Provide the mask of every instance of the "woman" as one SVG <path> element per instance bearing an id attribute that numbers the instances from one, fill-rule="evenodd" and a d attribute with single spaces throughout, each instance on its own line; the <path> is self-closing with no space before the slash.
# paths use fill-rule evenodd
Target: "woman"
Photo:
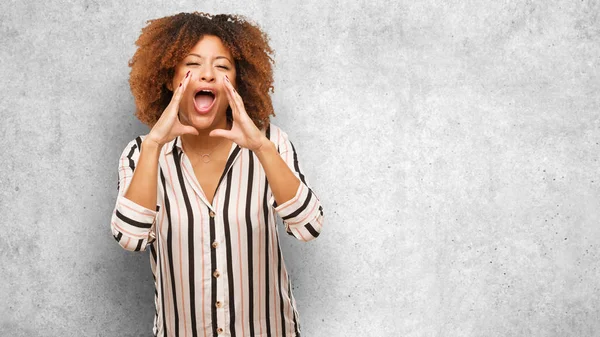
<path id="1" fill-rule="evenodd" d="M 282 218 L 287 233 L 302 241 L 313 240 L 321 232 L 323 220 L 322 207 L 302 172 L 295 149 L 285 132 L 269 122 L 269 115 L 274 115 L 269 90 L 273 91 L 271 48 L 263 31 L 240 16 L 207 14 L 195 12 L 150 20 L 136 43 L 138 48 L 130 63 L 130 84 L 136 103 L 136 116 L 151 128 L 150 132 L 131 141 L 123 151 L 119 164 L 119 192 L 111 223 L 112 234 L 123 248 L 134 251 L 150 250 L 150 261 L 155 283 L 156 312 L 153 331 L 156 336 L 300 336 L 299 318 L 288 273 L 281 253 L 275 215 Z"/>

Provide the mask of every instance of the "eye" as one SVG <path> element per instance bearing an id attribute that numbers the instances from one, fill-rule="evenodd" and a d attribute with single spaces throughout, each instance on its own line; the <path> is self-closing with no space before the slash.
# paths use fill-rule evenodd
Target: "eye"
<path id="1" fill-rule="evenodd" d="M 224 70 L 228 70 L 230 69 L 226 66 L 216 66 L 219 68 L 226 69 Z"/>
<path id="2" fill-rule="evenodd" d="M 190 63 L 186 63 L 187 66 L 196 65 L 201 65 L 199 63 L 193 62 L 188 62 Z"/>

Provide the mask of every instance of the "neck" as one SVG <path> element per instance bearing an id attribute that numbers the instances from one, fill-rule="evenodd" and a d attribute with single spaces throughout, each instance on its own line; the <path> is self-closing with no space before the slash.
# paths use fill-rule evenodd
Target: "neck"
<path id="1" fill-rule="evenodd" d="M 201 153 L 201 154 L 209 152 L 224 143 L 228 143 L 230 141 L 228 139 L 221 137 L 212 137 L 208 134 L 213 130 L 217 129 L 221 129 L 230 130 L 230 124 L 225 118 L 225 121 L 219 125 L 212 128 L 201 130 L 197 130 L 200 135 L 185 134 L 181 136 L 183 146 L 186 151 L 190 151 L 196 153 Z"/>

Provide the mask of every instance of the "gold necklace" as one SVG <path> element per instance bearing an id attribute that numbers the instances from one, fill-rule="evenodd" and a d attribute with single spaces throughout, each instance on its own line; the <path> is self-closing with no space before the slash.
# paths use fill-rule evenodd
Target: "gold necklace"
<path id="1" fill-rule="evenodd" d="M 210 156 L 218 146 L 224 142 L 224 140 L 221 140 L 219 143 L 214 146 L 213 147 L 210 152 L 204 154 L 200 153 L 196 153 L 199 154 L 201 159 L 203 163 L 209 163 L 211 160 Z M 193 153 L 195 152 L 190 152 Z"/>
<path id="2" fill-rule="evenodd" d="M 200 153 L 198 153 L 203 163 L 209 163 L 211 160 L 210 156 L 218 146 L 222 144 L 225 140 L 221 140 L 218 144 L 214 146 L 210 152 L 204 154 Z"/>
<path id="3" fill-rule="evenodd" d="M 216 148 L 216 147 L 220 145 L 223 141 L 222 141 L 213 147 L 213 148 L 209 153 L 203 154 L 200 153 L 201 158 L 203 163 L 207 163 L 210 162 L 210 154 L 212 154 Z"/>
<path id="4" fill-rule="evenodd" d="M 200 157 L 203 163 L 207 163 L 210 162 L 210 154 L 212 154 L 216 148 L 217 147 L 226 140 L 224 139 L 217 144 L 213 147 L 211 151 L 205 154 L 198 153 L 200 154 Z M 231 129 L 231 127 L 228 127 L 228 129 Z"/>

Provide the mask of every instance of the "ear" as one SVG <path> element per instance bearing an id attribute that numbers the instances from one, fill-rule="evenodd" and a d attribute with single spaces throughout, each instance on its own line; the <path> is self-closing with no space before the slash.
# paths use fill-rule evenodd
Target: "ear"
<path id="1" fill-rule="evenodd" d="M 168 81 L 166 84 L 167 89 L 172 92 L 173 92 L 172 84 L 171 81 Z"/>

